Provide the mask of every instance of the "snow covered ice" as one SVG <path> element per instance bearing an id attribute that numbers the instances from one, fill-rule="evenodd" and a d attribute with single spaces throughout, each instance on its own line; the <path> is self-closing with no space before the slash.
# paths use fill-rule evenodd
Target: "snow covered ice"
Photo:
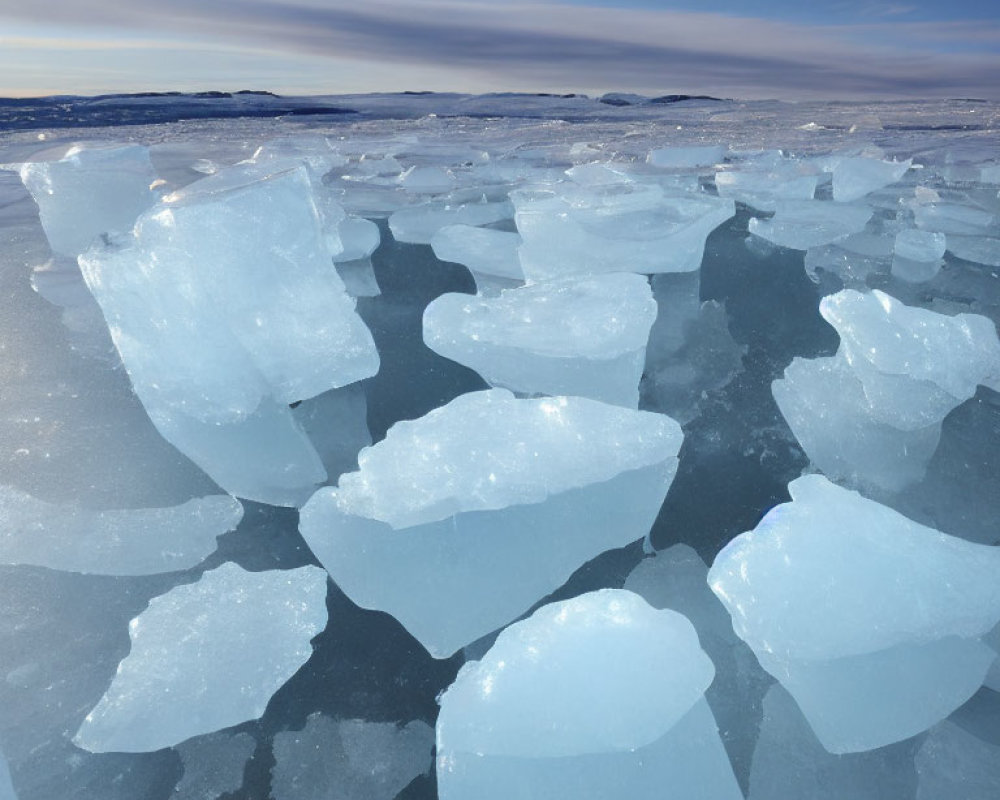
<path id="1" fill-rule="evenodd" d="M 646 536 L 675 474 L 683 433 L 667 416 L 622 408 L 579 397 L 516 399 L 508 390 L 496 389 L 463 395 L 416 421 L 396 423 L 384 440 L 359 454 L 360 471 L 343 475 L 336 489 L 320 489 L 301 511 L 300 531 L 336 583 L 359 605 L 392 613 L 434 656 L 443 657 L 517 617 L 564 582 L 577 567 L 598 554 Z M 433 589 L 428 592 L 425 574 L 434 573 Z"/>
<path id="2" fill-rule="evenodd" d="M 492 385 L 530 394 L 577 395 L 635 408 L 639 399 L 638 385 L 642 374 L 649 331 L 656 316 L 656 305 L 646 278 L 636 275 L 617 273 L 529 285 L 503 291 L 498 298 L 471 297 L 459 294 L 444 294 L 432 302 L 423 313 L 424 338 L 431 350 L 475 369 Z"/>
<path id="3" fill-rule="evenodd" d="M 437 728 L 437 770 L 439 793 L 442 800 L 505 798 L 513 796 L 599 798 L 623 795 L 636 799 L 661 797 L 665 786 L 682 797 L 721 800 L 742 797 L 703 695 L 715 672 L 690 623 L 679 613 L 654 609 L 633 592 L 606 589 L 540 608 L 529 618 L 505 629 L 481 661 L 468 662 L 442 698 Z"/>
<path id="4" fill-rule="evenodd" d="M 227 98 L 168 95 L 0 102 L 0 717 L 0 796 L 36 800 L 368 797 L 421 799 L 685 797 L 712 800 L 996 799 L 1000 673 L 996 554 L 1000 539 L 1000 162 L 996 102 L 803 103 L 667 98 L 417 93 L 311 98 L 235 93 Z M 216 104 L 249 115 L 221 120 L 204 116 Z"/>
<path id="5" fill-rule="evenodd" d="M 130 622 L 131 652 L 121 663 L 103 699 L 87 715 L 73 739 L 79 747 L 94 752 L 147 752 L 174 745 L 192 737 L 261 717 L 270 697 L 313 654 L 310 640 L 326 626 L 326 574 L 312 566 L 286 571 L 248 572 L 230 562 L 204 574 L 196 583 L 178 587 L 150 602 L 148 609 Z"/>
<path id="6" fill-rule="evenodd" d="M 731 612 L 735 632 L 751 646 L 761 663 L 793 695 L 825 749 L 835 753 L 864 751 L 906 739 L 941 721 L 977 691 L 997 654 L 980 640 L 1000 621 L 1000 550 L 960 540 L 911 521 L 891 509 L 835 485 L 817 474 L 796 479 L 788 487 L 793 501 L 773 508 L 754 530 L 737 536 L 717 557 L 709 574 L 709 584 Z"/>

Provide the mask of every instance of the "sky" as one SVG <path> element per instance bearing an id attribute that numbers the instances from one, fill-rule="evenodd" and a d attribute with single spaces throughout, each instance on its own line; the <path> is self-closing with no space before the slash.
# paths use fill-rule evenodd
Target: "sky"
<path id="1" fill-rule="evenodd" d="M 334 94 L 412 90 L 474 92 L 515 91 L 599 94 L 616 90 L 651 95 L 682 93 L 749 99 L 875 99 L 961 97 L 1000 99 L 1000 2 L 981 0 L 875 2 L 871 0 L 717 0 L 678 2 L 633 0 L 0 0 L 0 97 L 140 91 L 265 89 L 284 94 Z"/>

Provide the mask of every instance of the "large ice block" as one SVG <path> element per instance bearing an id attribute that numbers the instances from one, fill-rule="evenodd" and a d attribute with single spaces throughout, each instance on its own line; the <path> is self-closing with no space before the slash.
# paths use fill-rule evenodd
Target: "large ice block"
<path id="1" fill-rule="evenodd" d="M 872 192 L 899 181 L 909 169 L 912 163 L 910 159 L 901 162 L 862 157 L 845 157 L 838 160 L 832 171 L 833 199 L 838 202 L 849 202 L 859 199 Z"/>
<path id="2" fill-rule="evenodd" d="M 692 145 L 652 149 L 647 156 L 647 162 L 652 166 L 660 168 L 690 168 L 710 166 L 721 163 L 725 159 L 727 147 L 720 145 Z"/>
<path id="3" fill-rule="evenodd" d="M 42 225 L 53 252 L 74 258 L 88 248 L 101 234 L 129 231 L 140 214 L 154 204 L 158 198 L 153 186 L 156 177 L 147 147 L 139 145 L 78 145 L 70 147 L 59 160 L 24 163 L 20 169 L 21 179 L 38 205 Z"/>
<path id="4" fill-rule="evenodd" d="M 940 423 L 951 410 L 974 395 L 978 385 L 995 386 L 1000 378 L 1000 342 L 993 322 L 984 316 L 965 314 L 950 316 L 903 304 L 883 292 L 845 290 L 822 299 L 819 312 L 842 336 L 836 356 L 811 360 L 795 359 L 771 388 L 780 410 L 812 461 L 829 476 L 894 491 L 921 478 L 940 436 Z"/>
<path id="5" fill-rule="evenodd" d="M 735 215 L 735 207 L 732 201 L 697 192 L 668 193 L 654 183 L 629 183 L 582 187 L 571 184 L 553 184 L 544 189 L 512 192 L 517 228 L 524 242 L 518 251 L 526 278 L 539 281 L 579 274 L 607 272 L 630 272 L 647 273 L 695 271 L 700 268 L 707 237 L 718 226 Z"/>
<path id="6" fill-rule="evenodd" d="M 216 537 L 236 528 L 244 514 L 240 503 L 229 496 L 196 498 L 178 507 L 95 511 L 72 505 L 47 503 L 9 486 L 0 486 L 0 563 L 36 565 L 66 571 L 108 575 L 144 575 L 186 569 L 199 563 L 216 548 Z"/>
<path id="7" fill-rule="evenodd" d="M 703 695 L 715 672 L 690 623 L 676 611 L 656 610 L 630 591 L 607 589 L 541 607 L 532 616 L 504 630 L 482 660 L 466 663 L 442 698 L 437 727 L 437 778 L 441 800 L 486 800 L 511 797 L 586 798 L 628 797 L 637 800 L 663 797 L 665 792 L 692 799 L 723 800 L 742 797 Z"/>
<path id="8" fill-rule="evenodd" d="M 244 772 L 247 761 L 253 756 L 257 741 L 247 733 L 230 734 L 226 731 L 188 739 L 176 747 L 184 767 L 184 773 L 174 789 L 172 800 L 213 800 L 225 794 L 239 789 L 243 783 Z"/>
<path id="9" fill-rule="evenodd" d="M 908 738 L 938 723 L 978 690 L 996 654 L 980 639 L 1000 621 L 1000 549 L 960 540 L 907 519 L 891 509 L 838 486 L 819 475 L 809 475 L 788 484 L 792 502 L 772 508 L 754 530 L 737 536 L 717 557 L 709 573 L 709 584 L 729 610 L 736 633 L 751 646 L 761 663 L 793 695 L 825 748 L 836 753 L 868 750 Z"/>
<path id="10" fill-rule="evenodd" d="M 646 345 L 657 310 L 647 278 L 635 274 L 615 273 L 536 284 L 505 290 L 497 298 L 452 294 L 439 295 L 425 310 L 423 319 L 424 341 L 433 351 L 478 371 L 490 384 L 529 394 L 577 395 L 635 408 L 639 398 L 638 386 L 644 365 Z"/>
<path id="11" fill-rule="evenodd" d="M 260 717 L 272 695 L 312 656 L 311 639 L 324 629 L 327 621 L 326 597 L 327 575 L 313 565 L 285 571 L 248 572 L 228 562 L 202 576 L 196 583 L 180 586 L 154 599 L 130 624 L 131 651 L 120 664 L 106 694 L 87 715 L 72 741 L 90 752 L 146 752 L 172 746 L 196 735 L 209 733 Z"/>
<path id="12" fill-rule="evenodd" d="M 436 232 L 430 242 L 436 257 L 441 260 L 463 264 L 472 272 L 482 293 L 482 278 L 508 280 L 511 284 L 523 282 L 524 276 L 518 254 L 521 238 L 517 233 L 464 225 L 447 225 Z"/>
<path id="13" fill-rule="evenodd" d="M 430 244 L 436 233 L 442 228 L 452 225 L 467 225 L 478 226 L 499 222 L 513 216 L 513 209 L 509 201 L 488 202 L 484 197 L 481 202 L 437 201 L 398 210 L 389 217 L 389 226 L 394 238 L 401 242 L 420 244 Z"/>
<path id="14" fill-rule="evenodd" d="M 682 434 L 676 423 L 666 416 L 622 408 L 579 397 L 516 399 L 509 391 L 497 389 L 463 395 L 419 419 L 393 425 L 385 439 L 359 454 L 360 471 L 341 476 L 339 488 L 320 489 L 301 511 L 300 530 L 312 550 L 349 597 L 363 607 L 384 610 L 396 617 L 434 656 L 443 657 L 510 621 L 563 583 L 576 568 L 603 551 L 635 541 L 648 533 L 675 473 Z"/>
<path id="15" fill-rule="evenodd" d="M 751 218 L 748 225 L 750 232 L 782 247 L 803 250 L 831 243 L 855 233 L 862 231 L 872 215 L 872 209 L 866 206 L 807 199 L 803 200 L 781 200 L 774 203 L 775 214 L 770 219 Z"/>
<path id="16" fill-rule="evenodd" d="M 223 170 L 176 192 L 138 219 L 133 237 L 96 247 L 79 258 L 85 280 L 100 304 L 137 395 L 160 432 L 228 491 L 242 497 L 285 505 L 301 502 L 326 476 L 315 452 L 286 405 L 373 375 L 380 364 L 374 343 L 334 267 L 312 193 L 312 185 L 303 166 L 262 175 L 259 164 Z"/>

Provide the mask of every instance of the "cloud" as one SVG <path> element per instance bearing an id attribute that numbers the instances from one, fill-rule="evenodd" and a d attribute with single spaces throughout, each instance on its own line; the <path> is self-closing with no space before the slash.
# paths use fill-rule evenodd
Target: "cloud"
<path id="1" fill-rule="evenodd" d="M 262 45 L 293 54 L 453 69 L 457 85 L 468 86 L 488 75 L 492 86 L 505 77 L 513 86 L 584 91 L 618 89 L 651 92 L 683 91 L 721 93 L 742 97 L 885 97 L 972 94 L 996 97 L 1000 91 L 1000 27 L 993 22 L 950 24 L 876 22 L 853 26 L 822 27 L 704 13 L 576 6 L 555 2 L 455 2 L 451 0 L 369 0 L 364 4 L 327 0 L 175 0 L 51 0 L 45 6 L 26 0 L 6 0 L 1 16 L 36 22 L 46 21 L 134 31 L 136 36 L 168 30 L 173 36 L 211 37 L 224 42 Z M 408 83 L 405 70 L 400 69 L 400 83 Z"/>

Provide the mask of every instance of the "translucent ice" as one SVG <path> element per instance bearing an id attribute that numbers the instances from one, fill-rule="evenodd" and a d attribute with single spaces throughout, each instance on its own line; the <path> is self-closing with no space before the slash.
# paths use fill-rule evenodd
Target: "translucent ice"
<path id="1" fill-rule="evenodd" d="M 820 177 L 805 164 L 793 162 L 778 162 L 766 170 L 749 169 L 720 172 L 715 175 L 715 182 L 719 196 L 738 200 L 756 209 L 764 211 L 773 211 L 780 200 L 813 199 Z"/>
<path id="2" fill-rule="evenodd" d="M 973 236 L 966 236 L 950 235 L 947 239 L 947 250 L 957 257 L 977 263 L 1000 268 L 1000 238 Z"/>
<path id="3" fill-rule="evenodd" d="M 227 490 L 236 495 L 278 504 L 295 504 L 326 476 L 311 445 L 291 416 L 286 405 L 375 374 L 379 361 L 373 342 L 332 262 L 304 166 L 260 177 L 259 168 L 225 170 L 185 187 L 139 218 L 133 238 L 95 248 L 79 258 L 84 277 L 102 308 L 135 390 L 159 431 Z"/>
<path id="4" fill-rule="evenodd" d="M 434 741 L 434 730 L 423 721 L 413 721 L 402 727 L 390 722 L 377 723 L 358 720 L 335 720 L 315 712 L 308 717 L 302 730 L 275 733 L 273 747 L 275 763 L 272 769 L 272 789 L 275 800 L 317 800 L 324 797 L 364 800 L 392 800 L 417 776 L 428 773 L 433 765 L 432 752 Z"/>
<path id="5" fill-rule="evenodd" d="M 607 589 L 546 606 L 503 631 L 481 661 L 468 662 L 442 697 L 437 727 L 437 777 L 441 800 L 524 797 L 655 798 L 668 791 L 679 797 L 719 800 L 742 797 L 703 695 L 715 672 L 690 623 L 680 613 L 654 609 L 632 592 Z"/>
<path id="6" fill-rule="evenodd" d="M 929 280 L 938 273 L 946 248 L 945 234 L 911 229 L 905 229 L 896 234 L 892 267 L 892 274 L 906 281 L 919 282 Z"/>
<path id="7" fill-rule="evenodd" d="M 285 571 L 248 572 L 228 562 L 190 584 L 180 586 L 156 598 L 130 624 L 131 651 L 120 664 L 106 694 L 84 720 L 73 740 L 76 745 L 92 752 L 148 752 L 175 745 L 191 737 L 215 731 L 260 717 L 273 693 L 291 677 L 313 653 L 310 640 L 326 626 L 326 573 L 312 565 Z"/>
<path id="8" fill-rule="evenodd" d="M 435 656 L 445 656 L 509 621 L 563 583 L 578 566 L 602 552 L 646 536 L 675 473 L 682 435 L 678 425 L 666 416 L 622 408 L 579 397 L 520 400 L 504 389 L 466 394 L 415 421 L 397 423 L 383 440 L 359 454 L 360 471 L 342 476 L 337 489 L 320 489 L 301 511 L 300 529 L 308 544 L 339 585 L 358 605 L 390 612 Z"/>
<path id="9" fill-rule="evenodd" d="M 953 317 L 905 305 L 878 290 L 864 293 L 846 290 L 822 299 L 819 312 L 841 335 L 841 344 L 836 356 L 811 360 L 795 359 L 771 388 L 780 410 L 811 460 L 830 477 L 895 491 L 921 478 L 926 465 L 937 446 L 941 421 L 953 408 L 972 397 L 978 384 L 995 385 L 1000 374 L 1000 343 L 993 323 L 985 317 L 963 313 Z"/>
<path id="10" fill-rule="evenodd" d="M 2 753 L 0 753 L 0 800 L 17 800 L 17 795 L 14 791 L 8 766 L 6 761 Z"/>
<path id="11" fill-rule="evenodd" d="M 380 233 L 377 225 L 369 220 L 357 217 L 345 216 L 338 224 L 338 235 L 343 249 L 334 255 L 334 261 L 338 263 L 348 262 L 368 258 L 377 249 L 380 243 Z"/>
<path id="12" fill-rule="evenodd" d="M 518 254 L 521 238 L 517 233 L 464 225 L 449 225 L 438 230 L 431 239 L 431 245 L 437 258 L 441 260 L 463 264 L 472 272 L 483 294 L 482 278 L 508 280 L 512 285 L 523 282 L 524 277 Z"/>
<path id="13" fill-rule="evenodd" d="M 727 147 L 718 145 L 674 147 L 655 149 L 648 153 L 647 161 L 650 165 L 661 168 L 688 168 L 709 166 L 721 163 L 725 158 Z"/>
<path id="14" fill-rule="evenodd" d="M 793 695 L 825 748 L 838 753 L 868 750 L 910 737 L 941 721 L 977 691 L 996 654 L 979 639 L 1000 621 L 1000 550 L 963 541 L 918 524 L 819 475 L 809 475 L 788 484 L 793 501 L 773 508 L 754 529 L 735 538 L 717 557 L 709 574 L 709 584 L 729 609 L 736 633 L 751 646 L 761 663 Z"/>
<path id="15" fill-rule="evenodd" d="M 879 189 L 899 181 L 911 166 L 911 160 L 899 162 L 862 157 L 845 157 L 838 160 L 833 170 L 833 199 L 838 202 L 851 202 Z"/>
<path id="16" fill-rule="evenodd" d="M 697 192 L 668 193 L 655 184 L 622 183 L 595 187 L 553 185 L 543 190 L 515 192 L 511 195 L 516 211 L 516 223 L 523 240 L 519 253 L 525 276 L 533 280 L 545 280 L 582 273 L 619 272 L 657 273 L 694 271 L 700 268 L 708 235 L 723 222 L 734 216 L 735 207 L 732 201 Z"/>
<path id="17" fill-rule="evenodd" d="M 246 763 L 252 756 L 256 747 L 256 740 L 247 733 L 230 734 L 226 731 L 193 738 L 182 743 L 176 747 L 184 767 L 184 773 L 175 788 L 172 800 L 216 800 L 225 793 L 235 791 L 241 787 Z"/>
<path id="18" fill-rule="evenodd" d="M 984 741 L 951 721 L 944 721 L 931 730 L 917 754 L 915 761 L 919 779 L 917 800 L 993 800 L 1000 785 L 1000 741 Z"/>
<path id="19" fill-rule="evenodd" d="M 74 144 L 60 160 L 31 162 L 21 165 L 20 177 L 38 204 L 43 229 L 54 252 L 74 258 L 88 248 L 102 233 L 129 231 L 137 217 L 158 199 L 152 187 L 156 177 L 147 147 L 136 145 L 84 146 Z"/>
<path id="20" fill-rule="evenodd" d="M 217 536 L 236 528 L 244 514 L 240 503 L 227 495 L 194 499 L 178 507 L 97 511 L 75 506 L 47 503 L 9 486 L 0 486 L 0 563 L 37 565 L 59 570 L 106 575 L 142 575 L 186 569 L 197 564 L 215 550 Z"/>
<path id="21" fill-rule="evenodd" d="M 997 219 L 995 215 L 984 209 L 969 205 L 954 203 L 933 202 L 916 204 L 913 208 L 915 225 L 922 230 L 941 232 L 948 235 L 977 236 L 995 234 Z"/>
<path id="22" fill-rule="evenodd" d="M 775 203 L 775 215 L 769 219 L 751 218 L 748 231 L 777 245 L 793 249 L 805 250 L 832 242 L 863 230 L 873 212 L 867 206 L 814 200 L 782 200 Z"/>
<path id="23" fill-rule="evenodd" d="M 438 201 L 399 210 L 392 214 L 389 219 L 389 226 L 394 238 L 401 242 L 423 244 L 430 244 L 435 234 L 446 226 L 459 224 L 477 226 L 498 222 L 510 218 L 514 213 L 509 201 L 489 202 L 484 199 L 480 202 L 454 202 Z"/>
<path id="24" fill-rule="evenodd" d="M 635 408 L 639 400 L 638 385 L 642 374 L 649 331 L 656 316 L 656 305 L 646 277 L 632 274 L 618 273 L 528 285 L 503 291 L 497 299 L 451 293 L 440 296 L 426 308 L 423 320 L 424 340 L 431 349 L 480 373 L 490 384 L 529 394 L 577 395 Z"/>

